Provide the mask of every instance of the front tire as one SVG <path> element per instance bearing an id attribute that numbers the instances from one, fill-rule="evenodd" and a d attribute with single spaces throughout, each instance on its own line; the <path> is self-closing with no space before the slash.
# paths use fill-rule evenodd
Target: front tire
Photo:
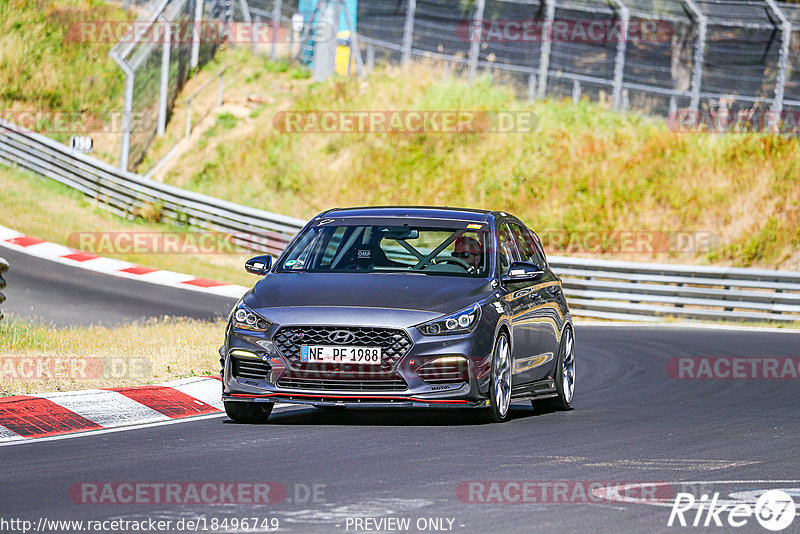
<path id="1" fill-rule="evenodd" d="M 225 412 L 230 419 L 236 422 L 266 422 L 270 415 L 274 405 L 273 403 L 250 402 L 230 401 L 224 401 Z"/>
<path id="2" fill-rule="evenodd" d="M 555 382 L 557 396 L 555 397 L 538 401 L 532 401 L 535 407 L 540 403 L 550 409 L 555 410 L 569 410 L 574 397 L 575 377 L 575 353 L 574 336 L 570 327 L 567 327 L 562 338 L 559 348 L 559 357 L 556 365 Z"/>
<path id="3" fill-rule="evenodd" d="M 511 395 L 511 353 L 507 335 L 504 333 L 499 335 L 496 341 L 492 359 L 491 378 L 489 393 L 489 406 L 483 410 L 484 419 L 488 422 L 497 423 L 506 421 L 508 417 Z"/>

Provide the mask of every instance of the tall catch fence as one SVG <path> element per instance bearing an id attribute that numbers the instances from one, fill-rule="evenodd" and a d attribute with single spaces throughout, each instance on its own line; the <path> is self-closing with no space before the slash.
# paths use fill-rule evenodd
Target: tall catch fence
<path id="1" fill-rule="evenodd" d="M 583 96 L 609 102 L 616 109 L 631 109 L 664 116 L 679 109 L 735 112 L 753 109 L 767 111 L 800 110 L 800 5 L 769 1 L 691 0 L 536 0 L 532 1 L 480 0 L 455 2 L 448 0 L 378 0 L 358 3 L 358 37 L 367 56 L 396 63 L 423 56 L 445 62 L 443 67 L 471 77 L 486 71 L 517 86 L 520 95 L 532 98 L 555 97 L 579 98 Z"/>
<path id="2" fill-rule="evenodd" d="M 178 93 L 194 71 L 211 61 L 219 47 L 224 44 L 232 23 L 238 20 L 249 20 L 249 11 L 245 0 L 152 0 L 148 3 L 134 2 L 140 14 L 132 30 L 113 47 L 109 54 L 125 73 L 125 84 L 120 162 L 121 169 L 132 170 L 144 159 L 146 152 L 156 135 L 163 134 Z"/>

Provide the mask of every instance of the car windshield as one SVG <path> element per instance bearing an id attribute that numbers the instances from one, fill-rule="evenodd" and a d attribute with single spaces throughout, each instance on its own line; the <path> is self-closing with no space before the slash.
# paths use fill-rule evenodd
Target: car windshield
<path id="1" fill-rule="evenodd" d="M 303 271 L 314 272 L 409 272 L 436 275 L 486 277 L 489 269 L 489 234 L 484 223 L 471 223 L 467 221 L 452 221 L 449 226 L 427 224 L 413 225 L 369 224 L 323 221 L 307 229 L 283 256 L 277 272 Z"/>

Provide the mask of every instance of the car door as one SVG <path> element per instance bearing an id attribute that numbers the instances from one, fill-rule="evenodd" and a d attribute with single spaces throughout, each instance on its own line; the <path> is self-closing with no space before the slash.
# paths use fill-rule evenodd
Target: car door
<path id="1" fill-rule="evenodd" d="M 526 346 L 526 352 L 516 363 L 516 373 L 520 383 L 534 382 L 545 378 L 550 375 L 557 352 L 560 321 L 557 320 L 557 292 L 554 292 L 554 287 L 560 288 L 554 274 L 548 269 L 540 249 L 531 232 L 519 223 L 511 221 L 509 227 L 522 260 L 537 266 L 545 272 L 539 279 L 528 283 L 526 322 L 537 331 L 531 337 L 532 342 Z"/>
<path id="2" fill-rule="evenodd" d="M 504 285 L 507 292 L 505 298 L 511 320 L 512 332 L 512 384 L 517 385 L 532 381 L 530 377 L 531 373 L 526 371 L 532 355 L 539 343 L 542 328 L 535 305 L 533 297 L 533 283 L 529 281 L 505 281 Z M 508 268 L 513 261 L 525 261 L 520 254 L 516 241 L 508 224 L 504 221 L 498 228 L 499 263 L 501 275 L 508 274 Z"/>

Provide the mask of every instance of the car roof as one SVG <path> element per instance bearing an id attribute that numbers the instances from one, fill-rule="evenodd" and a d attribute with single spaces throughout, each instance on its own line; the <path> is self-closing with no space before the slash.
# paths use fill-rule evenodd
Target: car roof
<path id="1" fill-rule="evenodd" d="M 425 206 L 372 206 L 364 207 L 334 208 L 323 213 L 317 217 L 374 217 L 378 218 L 391 217 L 423 218 L 432 219 L 455 219 L 467 221 L 491 221 L 494 217 L 496 212 L 467 208 Z"/>

